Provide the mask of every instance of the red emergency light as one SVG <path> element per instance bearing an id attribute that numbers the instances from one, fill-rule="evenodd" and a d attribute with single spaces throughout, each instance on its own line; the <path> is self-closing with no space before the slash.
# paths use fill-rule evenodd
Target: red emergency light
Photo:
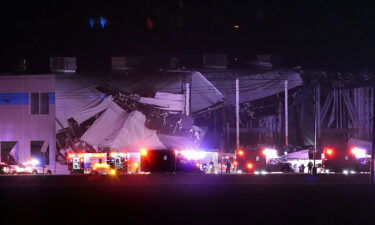
<path id="1" fill-rule="evenodd" d="M 328 156 L 332 156 L 334 152 L 332 148 L 327 148 L 326 151 L 325 151 Z"/>
<path id="2" fill-rule="evenodd" d="M 248 163 L 247 166 L 248 169 L 252 169 L 253 168 L 253 164 L 252 163 Z"/>
<path id="3" fill-rule="evenodd" d="M 244 155 L 244 152 L 241 150 L 239 150 L 238 153 L 241 157 L 242 156 Z"/>
<path id="4" fill-rule="evenodd" d="M 148 150 L 144 148 L 141 148 L 140 151 L 141 156 L 147 156 L 147 154 Z"/>

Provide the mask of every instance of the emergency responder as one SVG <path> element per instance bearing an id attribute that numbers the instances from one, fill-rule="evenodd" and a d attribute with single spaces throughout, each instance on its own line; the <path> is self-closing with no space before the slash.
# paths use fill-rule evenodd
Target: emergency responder
<path id="1" fill-rule="evenodd" d="M 210 173 L 214 173 L 214 164 L 212 160 L 209 162 Z"/>
<path id="2" fill-rule="evenodd" d="M 312 171 L 313 163 L 310 161 L 308 164 L 308 173 L 311 173 Z"/>
<path id="3" fill-rule="evenodd" d="M 230 173 L 231 164 L 229 160 L 227 160 L 226 165 L 226 173 Z"/>
<path id="4" fill-rule="evenodd" d="M 298 172 L 303 173 L 304 173 L 305 165 L 303 164 L 301 164 L 299 168 L 301 170 Z"/>

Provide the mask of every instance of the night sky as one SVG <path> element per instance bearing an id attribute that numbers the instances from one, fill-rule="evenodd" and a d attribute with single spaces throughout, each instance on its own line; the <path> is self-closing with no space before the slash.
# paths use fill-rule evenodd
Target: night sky
<path id="1" fill-rule="evenodd" d="M 9 4 L 2 6 L 2 42 L 4 51 L 1 55 L 2 64 L 7 61 L 24 57 L 70 56 L 96 56 L 197 55 L 204 53 L 227 53 L 230 57 L 250 58 L 260 53 L 274 53 L 286 55 L 290 65 L 317 66 L 372 66 L 375 62 L 375 7 L 356 1 L 229 1 L 169 0 L 139 0 L 137 1 L 67 1 L 13 1 Z M 100 16 L 106 20 L 103 29 L 100 23 Z M 90 20 L 95 22 L 90 28 Z"/>

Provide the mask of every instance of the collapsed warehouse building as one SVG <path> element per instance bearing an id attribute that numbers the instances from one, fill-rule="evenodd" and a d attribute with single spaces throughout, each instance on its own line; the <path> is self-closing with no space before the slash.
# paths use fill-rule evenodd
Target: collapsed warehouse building
<path id="1" fill-rule="evenodd" d="M 232 88 L 234 88 L 234 78 L 239 75 L 240 109 L 240 146 L 247 148 L 259 144 L 266 144 L 290 151 L 305 149 L 313 149 L 315 143 L 318 148 L 328 145 L 335 145 L 344 148 L 351 142 L 359 142 L 363 141 L 367 143 L 372 141 L 373 120 L 374 92 L 372 85 L 374 81 L 374 74 L 368 71 L 333 70 L 300 69 L 293 70 L 275 70 L 263 73 L 255 72 L 253 76 L 242 75 L 237 71 L 232 74 Z M 226 117 L 221 120 L 227 125 L 222 129 L 228 132 L 223 136 L 226 140 L 226 148 L 235 149 L 235 107 L 233 102 L 224 109 Z M 217 76 L 221 80 L 229 81 L 214 71 L 212 76 Z M 283 93 L 286 79 L 288 82 L 288 94 Z M 287 79 L 280 74 L 289 74 Z M 287 107 L 288 116 L 284 116 Z M 284 100 L 287 95 L 287 101 Z"/>
<path id="2" fill-rule="evenodd" d="M 227 152 L 233 150 L 229 143 L 224 143 L 227 136 L 233 136 L 232 128 L 227 127 L 235 117 L 231 113 L 231 109 L 235 104 L 235 78 L 239 77 L 241 81 L 240 91 L 241 117 L 242 131 L 245 124 L 250 125 L 243 117 L 243 113 L 249 113 L 249 103 L 272 97 L 285 91 L 284 82 L 289 81 L 288 89 L 293 90 L 303 84 L 302 80 L 297 70 L 233 70 L 204 70 L 200 72 L 174 71 L 163 71 L 153 72 L 137 71 L 121 74 L 103 74 L 89 75 L 77 74 L 56 76 L 56 122 L 58 154 L 58 161 L 63 162 L 67 152 L 84 151 L 93 152 L 113 150 L 120 151 L 138 151 L 142 147 L 153 149 L 185 149 L 189 148 L 222 149 Z M 282 134 L 282 128 L 280 115 L 270 115 L 263 112 L 262 117 L 263 125 L 258 123 L 254 130 L 263 130 L 260 135 L 266 135 L 271 134 L 271 138 Z M 266 140 L 242 137 L 245 144 L 248 139 L 258 142 Z M 276 119 L 280 119 L 279 124 L 275 124 Z"/>
<path id="3" fill-rule="evenodd" d="M 58 161 L 63 161 L 67 152 L 84 151 L 107 151 L 111 149 L 118 151 L 138 151 L 141 147 L 156 149 L 197 148 L 201 142 L 205 132 L 205 124 L 201 123 L 198 127 L 194 122 L 194 117 L 202 116 L 205 111 L 220 107 L 224 102 L 223 96 L 202 74 L 195 72 L 170 71 L 170 72 L 159 71 L 151 73 L 143 72 L 136 72 L 129 74 L 99 74 L 87 76 L 81 75 L 62 75 L 56 77 L 56 114 L 57 142 L 59 149 Z"/>
<path id="4" fill-rule="evenodd" d="M 372 79 L 371 73 L 342 73 L 317 70 L 305 70 L 297 69 L 248 70 L 198 70 L 201 72 L 175 71 L 161 71 L 155 72 L 135 71 L 122 74 L 101 74 L 87 76 L 80 74 L 56 76 L 56 121 L 58 154 L 61 161 L 67 151 L 75 151 L 83 149 L 87 151 L 102 151 L 109 148 L 121 151 L 138 151 L 139 147 L 176 149 L 188 148 L 221 149 L 228 152 L 235 150 L 236 128 L 236 116 L 235 112 L 236 98 L 236 78 L 239 78 L 239 138 L 242 147 L 266 144 L 277 146 L 313 146 L 317 137 L 317 145 L 323 145 L 329 140 L 345 143 L 351 138 L 371 141 L 373 93 L 368 81 Z M 189 103 L 185 102 L 188 83 L 190 86 Z M 285 87 L 289 91 L 285 102 Z M 284 116 L 287 103 L 288 117 Z M 284 140 L 288 131 L 288 143 Z"/>
<path id="5" fill-rule="evenodd" d="M 47 78 L 54 81 L 52 86 L 46 83 L 37 90 L 45 93 L 45 88 L 49 88 L 49 115 L 55 119 L 55 123 L 49 119 L 47 123 L 51 138 L 47 140 L 44 133 L 40 138 L 36 132 L 18 137 L 13 130 L 23 131 L 24 124 L 32 124 L 24 117 L 30 114 L 30 107 L 35 104 L 28 104 L 27 95 L 9 94 L 6 90 L 6 82 L 3 81 L 2 112 L 7 115 L 2 123 L 4 135 L 1 140 L 2 161 L 6 161 L 10 158 L 17 162 L 26 160 L 31 155 L 37 155 L 41 152 L 47 155 L 52 166 L 55 158 L 64 163 L 66 153 L 78 151 L 96 152 L 111 149 L 118 151 L 138 151 L 139 147 L 180 149 L 189 147 L 216 151 L 233 152 L 236 147 L 236 78 L 239 78 L 239 133 L 240 145 L 245 147 L 260 144 L 279 146 L 285 146 L 286 126 L 288 130 L 288 146 L 312 146 L 316 140 L 317 146 L 322 146 L 329 141 L 344 143 L 357 140 L 372 142 L 374 93 L 371 85 L 375 79 L 372 72 L 357 72 L 331 70 L 273 69 L 262 70 L 249 68 L 240 70 L 224 69 L 199 69 L 200 72 L 178 71 L 127 71 L 107 73 L 69 73 L 45 75 L 44 82 Z M 29 149 L 30 140 L 44 140 L 44 147 Z M 15 104 L 25 112 L 21 118 L 7 112 L 16 110 Z M 33 115 L 31 121 L 39 126 L 37 118 L 45 118 L 45 115 Z M 22 92 L 35 92 L 36 85 L 32 85 L 33 90 L 23 90 L 23 83 L 19 83 Z M 40 83 L 38 79 L 30 77 L 29 81 Z M 285 88 L 289 89 L 286 103 L 285 99 Z M 285 115 L 285 107 L 287 102 L 288 118 Z M 4 81 L 19 78 L 4 77 Z M 25 101 L 18 101 L 21 96 Z"/>

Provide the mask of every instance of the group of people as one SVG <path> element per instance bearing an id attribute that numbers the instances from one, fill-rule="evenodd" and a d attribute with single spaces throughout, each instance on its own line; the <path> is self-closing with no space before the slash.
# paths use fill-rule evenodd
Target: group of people
<path id="1" fill-rule="evenodd" d="M 305 169 L 306 168 L 304 164 L 301 164 L 298 168 L 298 172 L 300 173 L 304 173 Z M 308 173 L 312 173 L 313 163 L 311 161 L 307 164 L 308 172 Z M 294 164 L 293 168 L 296 173 L 297 171 L 297 166 L 298 165 Z"/>

